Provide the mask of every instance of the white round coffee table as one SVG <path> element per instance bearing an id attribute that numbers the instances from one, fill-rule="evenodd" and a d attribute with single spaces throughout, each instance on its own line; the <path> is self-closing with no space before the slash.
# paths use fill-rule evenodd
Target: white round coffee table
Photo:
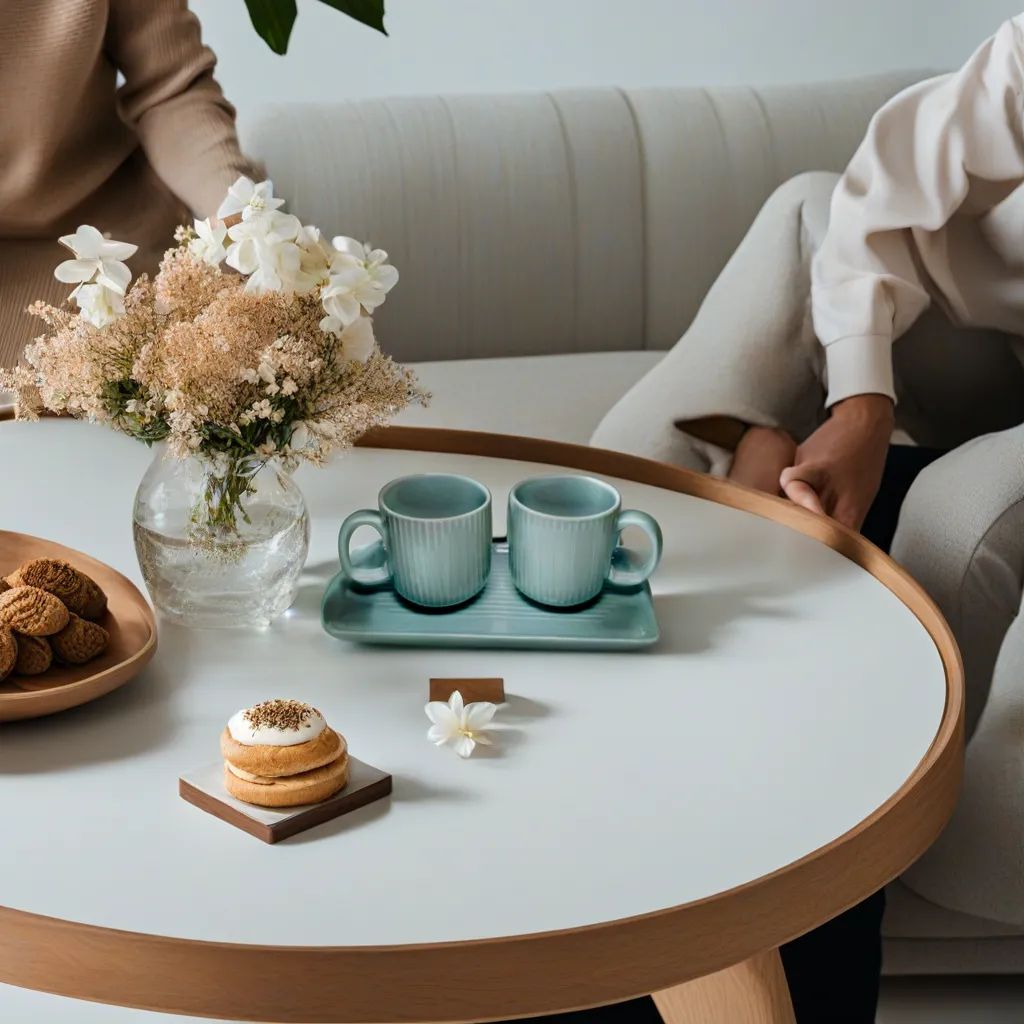
<path id="1" fill-rule="evenodd" d="M 740 1004 L 764 1020 L 789 1019 L 775 948 L 880 888 L 926 848 L 952 812 L 960 775 L 962 680 L 955 644 L 931 602 L 890 561 L 856 536 L 774 499 L 644 460 L 549 442 L 409 428 L 390 431 L 324 470 L 299 473 L 313 519 L 311 552 L 301 596 L 287 616 L 265 632 L 190 631 L 162 622 L 157 656 L 142 677 L 108 697 L 58 716 L 0 726 L 0 797 L 6 820 L 0 851 L 0 982 L 108 1003 L 229 1019 L 334 1022 L 466 1021 L 555 1012 L 655 992 L 666 1020 L 736 1021 Z M 336 529 L 348 511 L 372 505 L 383 482 L 410 471 L 456 471 L 479 477 L 494 493 L 499 532 L 508 486 L 555 465 L 603 474 L 621 489 L 626 504 L 651 511 L 665 529 L 666 556 L 653 582 L 663 639 L 650 651 L 629 654 L 360 648 L 329 638 L 318 624 L 319 596 L 336 567 Z M 393 797 L 275 846 L 265 846 L 178 798 L 178 775 L 217 757 L 218 733 L 235 709 L 278 694 L 311 701 L 347 736 L 354 754 L 394 774 Z M 97 426 L 54 421 L 0 424 L 0 524 L 87 551 L 142 584 L 131 545 L 133 491 L 150 457 L 144 448 Z M 509 695 L 492 755 L 462 760 L 427 743 L 424 704 L 428 677 L 502 676 Z"/>

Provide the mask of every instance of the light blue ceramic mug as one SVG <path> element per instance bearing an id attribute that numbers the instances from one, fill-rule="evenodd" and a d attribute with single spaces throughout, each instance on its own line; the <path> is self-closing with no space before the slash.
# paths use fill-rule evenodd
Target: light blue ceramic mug
<path id="1" fill-rule="evenodd" d="M 414 604 L 435 609 L 461 604 L 481 592 L 490 574 L 492 542 L 492 505 L 490 492 L 480 483 L 467 477 L 444 474 L 424 474 L 395 479 L 380 491 L 377 510 L 361 510 L 348 515 L 340 530 L 338 543 L 341 567 L 349 578 L 360 585 L 377 585 L 391 581 L 397 594 Z M 386 553 L 385 565 L 373 568 L 360 568 L 352 564 L 350 549 L 351 537 L 359 526 L 369 526 L 381 533 Z"/>
<path id="2" fill-rule="evenodd" d="M 508 529 L 510 570 L 515 587 L 529 599 L 548 606 L 571 607 L 585 603 L 598 595 L 606 582 L 626 586 L 642 584 L 656 568 L 662 554 L 662 536 L 658 523 L 649 514 L 635 510 L 621 510 L 621 495 L 609 484 L 596 478 L 571 475 L 532 478 L 518 483 L 509 494 Z M 651 553 L 639 568 L 624 570 L 613 567 L 613 557 L 622 529 L 635 525 L 647 533 L 651 543 Z"/>

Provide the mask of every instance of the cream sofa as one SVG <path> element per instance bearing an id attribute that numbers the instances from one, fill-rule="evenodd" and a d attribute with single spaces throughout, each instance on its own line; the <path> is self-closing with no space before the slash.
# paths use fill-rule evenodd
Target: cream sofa
<path id="1" fill-rule="evenodd" d="M 326 227 L 338 225 L 389 250 L 403 277 L 378 319 L 378 336 L 395 357 L 414 362 L 436 398 L 430 410 L 407 413 L 405 422 L 537 435 L 585 443 L 605 412 L 685 331 L 706 292 L 767 196 L 782 182 L 805 170 L 842 170 L 876 108 L 896 91 L 922 76 L 910 72 L 810 86 L 764 89 L 600 89 L 528 95 L 437 97 L 270 107 L 242 128 L 249 152 L 263 160 L 297 215 Z M 886 969 L 890 973 L 996 973 L 1024 971 L 1024 934 L 1012 927 L 938 907 L 896 882 L 889 892 Z"/>

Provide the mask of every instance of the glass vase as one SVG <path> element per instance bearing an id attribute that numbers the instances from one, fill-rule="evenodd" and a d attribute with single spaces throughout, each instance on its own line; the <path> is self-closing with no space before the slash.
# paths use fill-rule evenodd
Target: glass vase
<path id="1" fill-rule="evenodd" d="M 170 458 L 157 451 L 136 492 L 133 519 L 135 547 L 142 573 L 156 609 L 184 625 L 200 627 L 267 626 L 294 602 L 309 546 L 309 518 L 302 493 L 279 460 L 253 457 L 240 459 L 200 456 L 183 459 Z"/>

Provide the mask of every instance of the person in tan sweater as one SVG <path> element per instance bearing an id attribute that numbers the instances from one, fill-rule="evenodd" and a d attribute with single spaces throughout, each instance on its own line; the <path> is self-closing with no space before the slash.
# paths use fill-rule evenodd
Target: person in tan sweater
<path id="1" fill-rule="evenodd" d="M 69 255 L 56 240 L 85 223 L 140 246 L 130 265 L 135 275 L 155 270 L 177 224 L 213 214 L 231 182 L 253 171 L 241 152 L 235 131 L 235 114 L 214 78 L 215 55 L 201 41 L 199 24 L 184 0 L 14 0 L 0 44 L 0 94 L 4 99 L 0 122 L 0 365 L 13 365 L 27 342 L 39 332 L 39 322 L 23 311 L 35 299 L 61 304 L 69 290 L 53 278 L 53 268 Z"/>

